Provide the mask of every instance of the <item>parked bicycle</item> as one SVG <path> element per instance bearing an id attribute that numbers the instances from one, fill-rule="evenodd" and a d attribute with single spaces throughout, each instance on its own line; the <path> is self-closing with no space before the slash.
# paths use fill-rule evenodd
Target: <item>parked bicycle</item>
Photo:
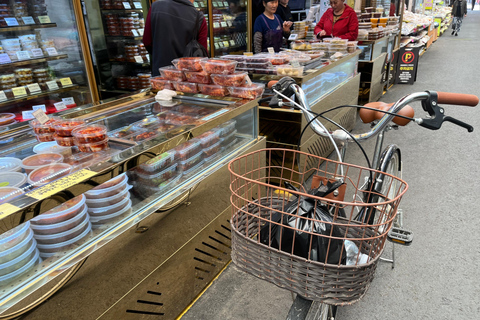
<path id="1" fill-rule="evenodd" d="M 236 266 L 250 274 L 298 294 L 286 319 L 335 319 L 336 307 L 355 303 L 366 293 L 385 248 L 386 240 L 405 245 L 412 243 L 413 234 L 403 228 L 399 202 L 409 187 L 401 178 L 401 157 L 400 148 L 393 144 L 383 148 L 385 133 L 395 127 L 404 126 L 412 121 L 427 129 L 437 130 L 447 121 L 472 131 L 474 127 L 446 115 L 440 104 L 476 106 L 480 99 L 472 95 L 428 91 L 407 95 L 393 104 L 371 103 L 364 106 L 341 106 L 361 108 L 359 113 L 363 122 L 373 124 L 370 131 L 360 134 L 352 134 L 338 125 L 339 129 L 330 133 L 319 120 L 319 116 L 331 122 L 325 115 L 328 111 L 318 114 L 312 112 L 302 89 L 291 78 L 285 77 L 272 86 L 274 94 L 268 106 L 275 108 L 283 105 L 285 100 L 293 106 L 301 110 L 315 133 L 332 141 L 338 157 L 336 161 L 294 150 L 284 149 L 263 149 L 232 160 L 228 165 L 231 174 L 232 234 L 232 259 Z M 342 162 L 349 142 L 358 142 L 376 137 L 372 164 L 367 157 L 368 168 Z M 422 108 L 429 116 L 422 118 L 414 118 L 413 108 L 407 105 L 416 101 L 421 101 Z"/>

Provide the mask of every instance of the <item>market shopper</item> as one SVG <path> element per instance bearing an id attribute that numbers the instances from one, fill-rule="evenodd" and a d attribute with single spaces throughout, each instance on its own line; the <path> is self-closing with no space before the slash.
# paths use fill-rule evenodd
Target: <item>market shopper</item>
<path id="1" fill-rule="evenodd" d="M 263 0 L 264 12 L 256 18 L 254 25 L 254 53 L 267 52 L 269 47 L 274 47 L 275 52 L 279 52 L 283 44 L 283 37 L 288 38 L 290 34 L 290 28 L 292 25 L 292 21 L 283 21 L 279 16 L 275 14 L 278 6 L 278 0 Z"/>
<path id="2" fill-rule="evenodd" d="M 453 29 L 451 34 L 457 36 L 458 36 L 458 31 L 459 33 L 463 20 L 463 16 L 464 18 L 467 14 L 467 0 L 455 0 L 452 7 L 452 14 L 453 18 L 452 29 Z"/>
<path id="3" fill-rule="evenodd" d="M 314 29 L 314 33 L 317 38 L 332 37 L 336 37 L 352 41 L 356 40 L 358 33 L 358 19 L 354 10 L 349 6 L 344 3 L 344 0 L 330 0 L 330 8 L 324 13 Z"/>
<path id="4" fill-rule="evenodd" d="M 291 10 L 288 4 L 289 2 L 289 0 L 279 0 L 279 3 L 277 9 L 275 13 L 277 15 L 284 21 L 291 21 L 293 25 L 293 16 L 291 12 Z"/>
<path id="5" fill-rule="evenodd" d="M 146 48 L 152 56 L 151 62 L 152 68 L 152 76 L 158 76 L 160 67 L 171 65 L 171 61 L 184 55 L 185 49 L 187 45 L 193 38 L 193 31 L 198 29 L 197 40 L 207 50 L 207 42 L 208 28 L 203 13 L 197 10 L 193 5 L 194 0 L 161 0 L 153 3 L 148 12 L 144 30 L 143 41 Z M 197 26 L 194 25 L 198 22 Z"/>

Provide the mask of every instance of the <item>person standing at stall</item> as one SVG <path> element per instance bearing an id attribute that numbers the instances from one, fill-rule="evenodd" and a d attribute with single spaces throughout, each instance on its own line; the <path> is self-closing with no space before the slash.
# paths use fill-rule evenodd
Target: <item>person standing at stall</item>
<path id="1" fill-rule="evenodd" d="M 283 21 L 279 16 L 275 14 L 278 6 L 278 0 L 263 0 L 263 5 L 265 8 L 264 12 L 256 18 L 254 25 L 254 53 L 267 52 L 269 47 L 274 47 L 275 52 L 279 52 L 283 44 L 283 37 L 288 38 L 290 34 L 290 28 L 292 25 L 292 21 Z"/>
<path id="2" fill-rule="evenodd" d="M 187 45 L 193 38 L 193 32 L 197 29 L 197 41 L 207 50 L 207 40 L 208 30 L 205 19 L 202 12 L 198 11 L 193 5 L 194 0 L 160 0 L 152 3 L 147 15 L 143 38 L 143 42 L 147 50 L 152 56 L 151 62 L 152 68 L 152 76 L 158 76 L 160 67 L 171 65 L 171 61 L 177 58 L 183 57 Z"/>
<path id="3" fill-rule="evenodd" d="M 293 23 L 293 18 L 290 7 L 288 6 L 289 0 L 279 0 L 279 3 L 277 9 L 275 13 L 277 15 L 284 21 L 289 21 Z"/>
<path id="4" fill-rule="evenodd" d="M 344 0 L 330 0 L 330 8 L 324 13 L 314 29 L 314 33 L 317 38 L 332 37 L 336 37 L 352 41 L 356 40 L 358 33 L 358 20 L 355 11 L 350 7 L 344 3 Z"/>
<path id="5" fill-rule="evenodd" d="M 458 32 L 459 32 L 463 21 L 463 17 L 467 15 L 467 5 L 466 0 L 455 0 L 452 7 L 452 14 L 453 18 L 452 29 L 452 35 L 458 36 Z"/>

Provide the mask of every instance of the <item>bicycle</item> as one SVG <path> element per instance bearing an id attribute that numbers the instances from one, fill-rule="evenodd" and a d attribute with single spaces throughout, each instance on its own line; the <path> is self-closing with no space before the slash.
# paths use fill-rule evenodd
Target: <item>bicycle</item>
<path id="1" fill-rule="evenodd" d="M 256 151 L 233 160 L 229 163 L 232 212 L 232 259 L 236 266 L 250 274 L 296 293 L 297 296 L 286 319 L 314 319 L 334 319 L 337 306 L 351 304 L 359 300 L 366 292 L 373 278 L 377 264 L 384 250 L 387 239 L 395 243 L 409 245 L 413 240 L 413 233 L 403 228 L 402 215 L 398 207 L 401 199 L 409 187 L 401 178 L 401 149 L 393 144 L 383 148 L 384 134 L 393 128 L 405 125 L 412 121 L 427 129 L 438 130 L 446 120 L 473 132 L 473 127 L 461 121 L 444 115 L 444 110 L 438 103 L 475 106 L 480 102 L 476 96 L 429 91 L 407 95 L 393 104 L 371 103 L 364 106 L 341 106 L 346 107 L 361 107 L 360 116 L 365 123 L 372 123 L 371 131 L 360 134 L 353 134 L 341 129 L 330 132 L 316 119 L 329 111 L 316 115 L 311 110 L 302 90 L 293 79 L 285 77 L 272 86 L 274 95 L 270 100 L 269 107 L 280 107 L 285 99 L 303 112 L 315 133 L 333 141 L 339 160 L 335 161 L 311 155 L 296 150 L 274 149 L 283 153 L 283 160 L 278 163 L 271 163 L 272 149 Z M 369 169 L 342 162 L 347 150 L 348 142 L 358 142 L 375 136 L 376 140 L 372 164 L 367 160 Z M 429 116 L 425 118 L 414 118 L 413 109 L 407 104 L 421 100 L 423 109 Z M 304 184 L 312 173 L 316 183 L 310 192 Z M 273 169 L 280 170 L 280 175 L 272 176 Z M 294 159 L 287 167 L 285 159 Z M 303 243 L 303 247 L 296 246 L 295 241 Z M 294 95 L 299 103 L 289 98 Z M 293 176 L 300 177 L 294 182 Z"/>

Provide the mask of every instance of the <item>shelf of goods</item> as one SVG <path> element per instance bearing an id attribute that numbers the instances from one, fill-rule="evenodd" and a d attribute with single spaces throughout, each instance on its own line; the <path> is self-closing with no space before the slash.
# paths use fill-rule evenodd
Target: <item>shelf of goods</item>
<path id="1" fill-rule="evenodd" d="M 337 106 L 357 104 L 360 76 L 357 72 L 358 57 L 361 51 L 357 50 L 335 61 L 320 65 L 314 68 L 306 65 L 305 74 L 298 77 L 293 77 L 305 92 L 307 100 L 310 104 L 313 111 L 319 113 Z M 334 150 L 331 142 L 324 138 L 317 136 L 309 127 L 300 139 L 301 132 L 308 123 L 301 111 L 286 109 L 272 109 L 268 107 L 260 107 L 260 135 L 267 137 L 267 146 L 273 148 L 296 148 L 300 143 L 300 150 L 309 153 L 321 156 L 327 156 Z M 348 130 L 352 130 L 356 119 L 356 110 L 351 108 L 342 108 L 328 113 L 328 117 L 334 120 Z M 273 75 L 253 75 L 253 79 L 267 81 L 281 78 L 281 76 Z M 332 123 L 319 119 L 327 128 L 332 130 L 336 129 Z"/>
<path id="2" fill-rule="evenodd" d="M 10 114 L 16 114 L 8 123 L 0 122 L 0 131 L 6 130 L 5 125 L 29 120 L 33 118 L 32 112 L 38 109 L 43 109 L 47 113 L 55 113 L 65 109 L 87 104 L 92 102 L 94 98 L 90 89 L 90 81 L 80 42 L 73 39 L 78 39 L 78 28 L 75 19 L 65 19 L 65 16 L 75 16 L 76 12 L 70 1 L 34 0 L 22 1 L 0 0 L 0 117 Z"/>
<path id="3" fill-rule="evenodd" d="M 91 43 L 90 52 L 97 81 L 101 99 L 107 99 L 150 87 L 148 80 L 151 74 L 150 57 L 142 42 L 145 23 L 150 2 L 146 0 L 132 1 L 94 0 L 86 0 L 84 17 L 87 35 Z"/>
<path id="4" fill-rule="evenodd" d="M 155 102 L 153 96 L 142 93 L 99 105 L 80 107 L 68 114 L 69 119 L 54 118 L 43 124 L 36 121 L 30 123 L 32 128 L 24 126 L 0 133 L 0 226 L 0 318 L 17 316 L 49 298 L 50 302 L 30 312 L 30 317 L 49 318 L 53 313 L 59 318 L 81 318 L 128 319 L 139 315 L 135 306 L 140 295 L 152 294 L 151 300 L 161 294 L 163 306 L 151 303 L 149 312 L 161 313 L 170 318 L 175 318 L 229 261 L 229 176 L 226 164 L 240 154 L 265 147 L 265 140 L 258 137 L 258 115 L 257 100 L 199 98 L 183 94 L 167 104 Z M 84 270 L 75 281 L 52 296 L 84 264 Z M 135 233 L 149 229 L 136 227 L 141 220 L 153 230 L 141 234 Z M 54 142 L 40 143 L 36 140 L 53 135 Z M 78 289 L 85 292 L 80 299 Z M 104 298 L 91 300 L 86 297 L 100 297 Z M 73 141 L 74 147 L 65 147 Z"/>

